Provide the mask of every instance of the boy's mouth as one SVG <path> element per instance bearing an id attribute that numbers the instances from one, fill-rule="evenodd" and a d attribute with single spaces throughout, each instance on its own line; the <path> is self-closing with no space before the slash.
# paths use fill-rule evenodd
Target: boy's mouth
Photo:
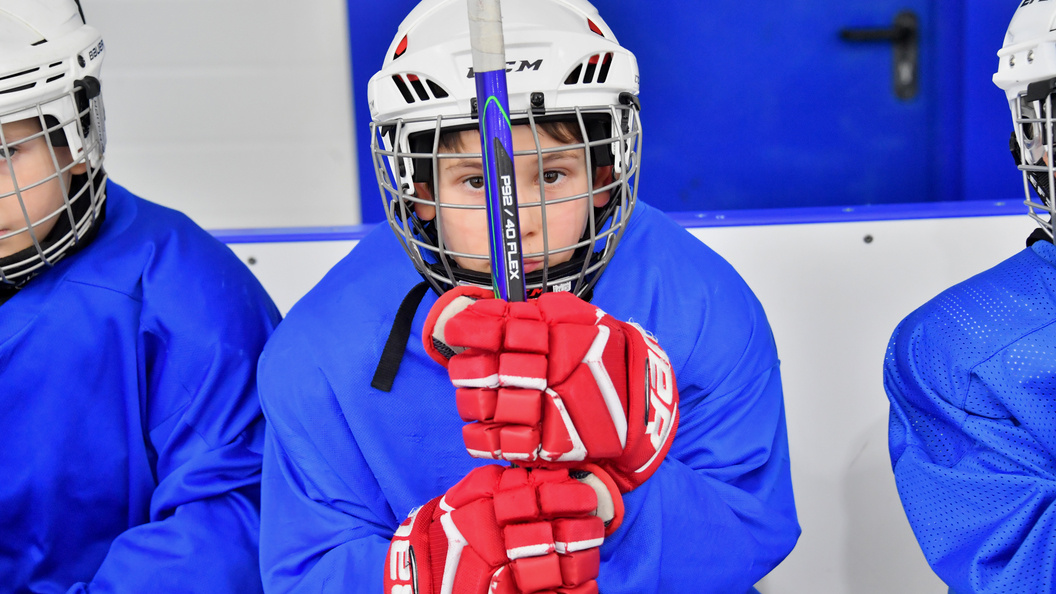
<path id="1" fill-rule="evenodd" d="M 530 260 L 525 260 L 523 263 L 523 267 L 526 274 L 530 273 L 543 267 L 543 259 L 532 259 Z"/>

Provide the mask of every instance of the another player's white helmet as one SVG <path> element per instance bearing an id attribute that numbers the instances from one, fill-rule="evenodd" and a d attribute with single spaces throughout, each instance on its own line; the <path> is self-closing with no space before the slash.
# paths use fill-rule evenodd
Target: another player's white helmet
<path id="1" fill-rule="evenodd" d="M 1052 239 L 1053 235 L 1053 219 L 1056 209 L 1051 193 L 1054 175 L 1053 141 L 1056 130 L 1053 109 L 1056 105 L 1053 94 L 1056 89 L 1056 2 L 1035 0 L 1021 4 L 1014 14 L 1007 30 L 1003 46 L 999 52 L 999 67 L 993 78 L 995 84 L 1005 91 L 1014 124 L 1011 147 L 1019 168 L 1023 173 L 1026 202 L 1031 216 Z M 1040 201 L 1031 196 L 1030 188 L 1034 189 Z"/>
<path id="2" fill-rule="evenodd" d="M 23 226 L 0 233 L 0 240 L 26 233 L 32 240 L 32 246 L 16 254 L 0 259 L 0 286 L 20 285 L 44 267 L 49 266 L 87 239 L 101 217 L 105 198 L 105 176 L 102 165 L 105 142 L 104 117 L 99 78 L 105 48 L 100 33 L 85 23 L 78 0 L 0 0 L 0 124 L 37 119 L 42 131 L 26 139 L 8 140 L 0 130 L 0 175 L 12 180 L 0 190 L 0 201 L 18 200 L 26 217 Z M 74 162 L 47 180 L 21 180 L 21 185 L 7 156 L 15 152 L 19 143 L 42 137 L 46 139 L 55 164 L 55 147 L 69 147 Z M 40 220 L 30 221 L 22 192 L 63 174 L 80 164 L 86 165 L 86 176 L 77 176 L 66 190 L 66 204 Z M 51 233 L 44 237 L 36 228 L 52 218 L 56 221 Z"/>
<path id="3" fill-rule="evenodd" d="M 591 209 L 585 233 L 579 242 L 565 249 L 545 244 L 542 252 L 525 254 L 525 258 L 542 259 L 543 267 L 527 275 L 526 283 L 530 294 L 559 289 L 585 295 L 611 258 L 636 201 L 641 141 L 638 99 L 638 70 L 634 54 L 622 47 L 594 7 L 585 0 L 502 0 L 501 7 L 508 68 L 507 80 L 511 123 L 531 126 L 537 147 L 515 154 L 537 156 L 543 168 L 537 124 L 556 121 L 568 122 L 582 139 L 547 152 L 589 148 L 586 154 L 591 166 L 613 166 L 614 182 L 603 187 L 591 187 L 581 198 L 609 190 L 612 196 L 605 207 Z M 461 283 L 490 287 L 490 276 L 458 267 L 454 257 L 488 260 L 489 254 L 455 254 L 446 246 L 441 223 L 444 209 L 437 200 L 415 195 L 414 183 L 431 183 L 437 189 L 438 159 L 470 157 L 440 152 L 438 133 L 476 129 L 476 89 L 473 75 L 466 0 L 425 0 L 409 13 L 400 26 L 380 71 L 369 80 L 368 99 L 373 122 L 371 148 L 388 222 L 422 274 L 439 293 Z M 414 213 L 415 203 L 436 206 L 436 219 L 422 222 Z M 522 207 L 547 208 L 541 196 L 517 196 Z M 570 261 L 550 266 L 554 253 L 573 251 Z"/>

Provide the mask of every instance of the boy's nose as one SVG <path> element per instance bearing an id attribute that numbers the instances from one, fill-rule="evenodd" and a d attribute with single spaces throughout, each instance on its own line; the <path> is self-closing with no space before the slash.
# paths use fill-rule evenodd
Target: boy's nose
<path id="1" fill-rule="evenodd" d="M 536 233 L 540 230 L 542 222 L 542 210 L 539 205 L 540 203 L 540 197 L 537 191 L 533 191 L 525 188 L 518 188 L 518 203 L 521 205 L 518 212 L 520 228 L 522 237 L 528 237 Z"/>

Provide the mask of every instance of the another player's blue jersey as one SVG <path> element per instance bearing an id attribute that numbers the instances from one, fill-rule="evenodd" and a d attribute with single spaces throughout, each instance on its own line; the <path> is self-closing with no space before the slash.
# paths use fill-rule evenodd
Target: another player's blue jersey
<path id="1" fill-rule="evenodd" d="M 445 370 L 424 354 L 420 329 L 437 296 L 428 293 L 414 315 L 410 339 L 390 393 L 370 386 L 402 299 L 422 280 L 386 226 L 378 226 L 293 309 L 266 347 L 257 375 L 268 423 L 262 498 L 261 553 L 265 587 L 275 591 L 380 593 L 389 539 L 411 509 L 443 494 L 472 468 L 488 462 L 470 458 L 465 449 L 452 386 Z M 622 527 L 602 545 L 599 589 L 607 594 L 665 592 L 746 592 L 790 552 L 799 534 L 792 492 L 778 356 L 762 306 L 734 270 L 721 258 L 657 210 L 639 202 L 616 254 L 595 288 L 592 303 L 619 319 L 634 321 L 653 333 L 672 360 L 680 393 L 680 426 L 667 459 L 645 484 L 625 496 L 626 516 Z"/>
<path id="2" fill-rule="evenodd" d="M 259 284 L 229 250 L 181 214 L 141 200 L 114 183 L 107 184 L 107 216 L 94 242 L 33 279 L 0 308 L 0 592 L 251 592 L 261 590 L 257 557 L 260 464 L 264 429 L 255 387 L 255 361 L 279 315 Z"/>
<path id="3" fill-rule="evenodd" d="M 908 519 L 932 568 L 956 593 L 1050 593 L 1056 591 L 1056 324 L 1056 247 L 1043 240 L 987 271 L 949 289 L 907 317 L 894 332 L 887 353 L 884 379 L 891 404 L 890 449 L 897 484 Z"/>

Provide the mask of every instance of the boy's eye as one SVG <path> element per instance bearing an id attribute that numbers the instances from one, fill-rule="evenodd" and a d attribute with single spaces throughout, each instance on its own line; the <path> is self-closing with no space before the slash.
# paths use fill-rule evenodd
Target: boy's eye
<path id="1" fill-rule="evenodd" d="M 556 183 L 562 179 L 566 174 L 556 171 L 544 171 L 543 176 L 543 181 L 547 184 L 552 184 Z"/>
<path id="2" fill-rule="evenodd" d="M 474 176 L 466 179 L 464 182 L 472 188 L 475 189 L 482 189 L 484 186 L 484 178 L 481 176 Z"/>
<path id="3" fill-rule="evenodd" d="M 8 160 L 17 152 L 18 148 L 10 146 L 0 146 L 0 160 Z"/>

